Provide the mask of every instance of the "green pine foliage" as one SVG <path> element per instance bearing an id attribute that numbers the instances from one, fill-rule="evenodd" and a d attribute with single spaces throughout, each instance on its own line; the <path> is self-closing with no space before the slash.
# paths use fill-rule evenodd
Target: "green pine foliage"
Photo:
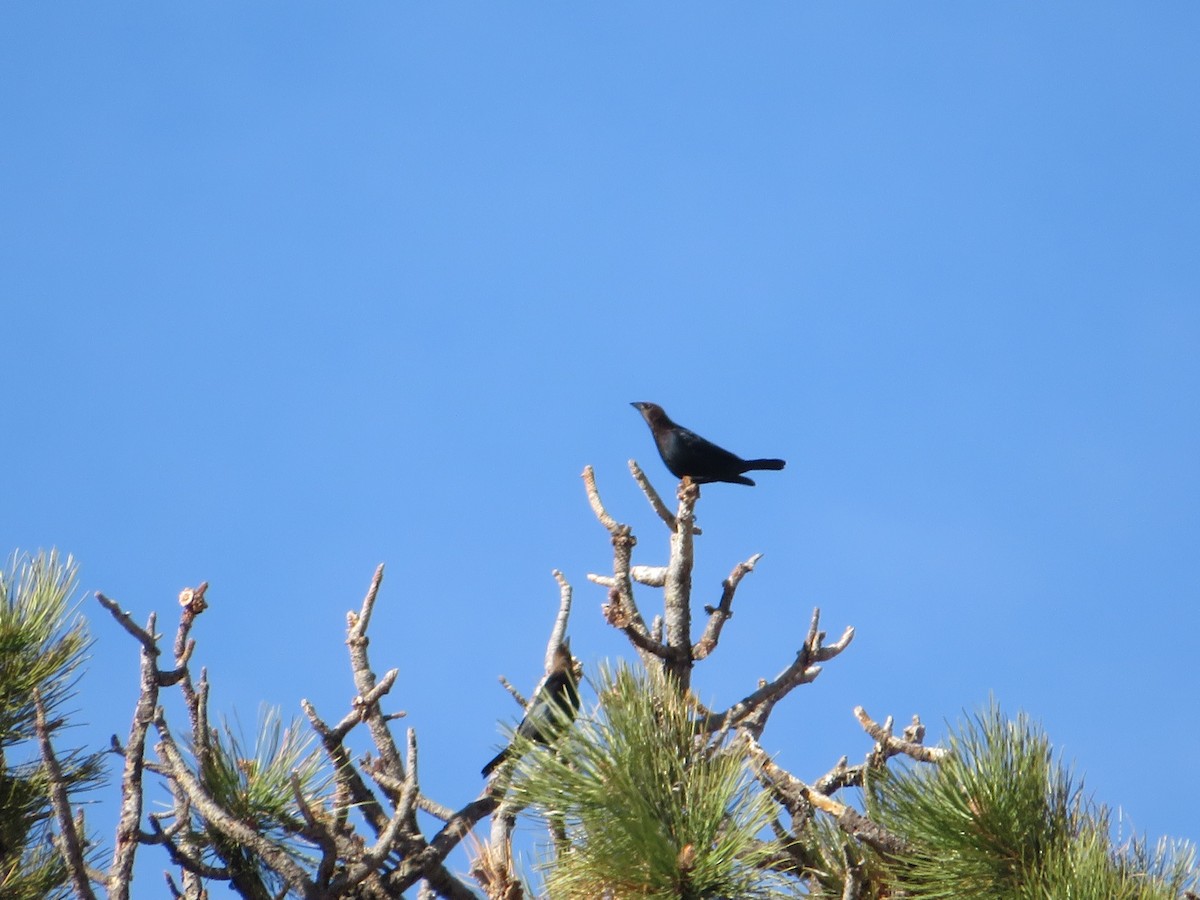
<path id="1" fill-rule="evenodd" d="M 559 837 L 541 868 L 550 900 L 702 900 L 709 897 L 748 900 L 793 896 L 786 881 L 768 868 L 760 836 L 771 817 L 771 802 L 756 786 L 741 755 L 699 737 L 687 699 L 661 675 L 637 673 L 624 666 L 600 671 L 599 704 L 591 716 L 582 716 L 552 750 L 527 747 L 514 779 L 513 796 L 518 802 L 529 804 Z"/>
<path id="2" fill-rule="evenodd" d="M 886 872 L 878 863 L 876 857 L 840 828 L 830 816 L 816 812 L 798 827 L 797 841 L 790 849 L 803 860 L 798 875 L 805 880 L 808 890 L 807 896 L 816 900 L 839 900 L 855 894 L 846 894 L 847 869 L 853 867 L 863 888 L 862 898 L 889 897 L 885 888 L 889 880 Z M 877 886 L 872 893 L 871 886 Z"/>
<path id="3" fill-rule="evenodd" d="M 310 854 L 312 848 L 295 837 L 304 826 L 291 781 L 294 774 L 302 794 L 316 809 L 322 806 L 320 797 L 329 780 L 322 768 L 320 755 L 313 750 L 311 738 L 296 719 L 285 728 L 276 709 L 263 711 L 252 748 L 227 722 L 221 731 L 212 731 L 199 770 L 201 784 L 223 810 L 275 843 L 306 868 L 316 865 Z M 209 851 L 232 873 L 234 887 L 246 896 L 267 898 L 277 896 L 282 884 L 253 854 L 211 826 L 204 828 Z"/>
<path id="4" fill-rule="evenodd" d="M 1161 844 L 1151 852 L 1143 842 L 1132 841 L 1118 847 L 1112 844 L 1109 812 L 1086 798 L 1071 771 L 1054 758 L 1046 735 L 1023 715 L 1011 721 L 994 704 L 982 714 L 963 723 L 949 739 L 950 756 L 939 765 L 906 766 L 872 772 L 866 788 L 867 816 L 906 840 L 912 849 L 900 858 L 882 860 L 894 889 L 915 900 L 948 900 L 954 898 L 987 898 L 991 900 L 1176 900 L 1184 889 L 1196 883 L 1195 857 L 1189 847 Z"/>
<path id="5" fill-rule="evenodd" d="M 62 705 L 68 701 L 89 642 L 83 620 L 71 617 L 71 599 L 76 589 L 77 566 L 70 557 L 63 559 L 53 551 L 31 557 L 14 555 L 8 568 L 0 574 L 0 896 L 10 900 L 41 900 L 69 896 L 66 868 L 53 844 L 53 815 L 48 794 L 49 782 L 41 760 L 35 726 L 34 691 L 39 692 L 47 711 L 48 727 L 52 737 L 63 728 Z M 71 794 L 96 786 L 102 774 L 100 755 L 54 747 Z"/>
<path id="6" fill-rule="evenodd" d="M 657 669 L 645 673 L 623 665 L 598 673 L 596 707 L 574 719 L 560 710 L 562 730 L 548 747 L 514 736 L 516 764 L 496 778 L 510 787 L 498 816 L 526 807 L 549 828 L 540 870 L 546 900 L 768 900 L 800 896 L 835 900 L 1180 900 L 1200 885 L 1196 854 L 1185 844 L 1121 837 L 1109 811 L 1086 796 L 1078 779 L 1056 758 L 1044 733 L 1024 716 L 1007 719 L 995 704 L 959 725 L 947 738 L 948 756 L 938 764 L 916 764 L 903 757 L 863 769 L 864 814 L 906 846 L 899 854 L 871 849 L 889 844 L 850 835 L 823 811 L 792 803 L 792 833 L 782 831 L 783 811 L 753 776 L 736 735 L 713 737 L 697 726 L 694 701 Z M 54 749 L 72 798 L 100 781 L 100 756 L 59 746 L 74 685 L 89 642 L 86 629 L 69 607 L 76 584 L 76 565 L 53 552 L 15 559 L 0 575 L 0 899 L 5 900 L 64 900 L 71 895 L 37 735 L 35 693 L 43 699 Z M 296 796 L 297 790 L 318 819 L 329 814 L 330 771 L 299 721 L 285 727 L 274 710 L 263 715 L 252 744 L 227 725 L 193 736 L 191 766 L 214 804 L 311 871 L 317 864 Z M 175 839 L 184 851 L 220 869 L 235 894 L 253 900 L 275 900 L 289 889 L 253 847 L 228 839 L 195 803 Z"/>

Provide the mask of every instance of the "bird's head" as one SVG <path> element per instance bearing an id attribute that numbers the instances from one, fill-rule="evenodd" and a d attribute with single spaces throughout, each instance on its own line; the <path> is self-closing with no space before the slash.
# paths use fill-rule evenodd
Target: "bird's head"
<path id="1" fill-rule="evenodd" d="M 648 424 L 653 425 L 657 422 L 665 422 L 669 421 L 662 407 L 654 403 L 638 401 L 630 404 L 639 411 Z"/>
<path id="2" fill-rule="evenodd" d="M 571 671 L 573 667 L 573 660 L 570 649 L 570 642 L 568 637 L 554 648 L 551 667 L 551 672 L 564 672 Z"/>

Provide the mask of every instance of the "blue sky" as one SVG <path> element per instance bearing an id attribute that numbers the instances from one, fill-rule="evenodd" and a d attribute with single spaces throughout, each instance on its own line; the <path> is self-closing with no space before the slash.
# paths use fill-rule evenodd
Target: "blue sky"
<path id="1" fill-rule="evenodd" d="M 0 268 L 6 405 L 0 550 L 57 546 L 82 561 L 82 584 L 173 630 L 178 589 L 208 579 L 211 605 L 195 632 L 214 685 L 213 708 L 252 722 L 260 700 L 296 714 L 302 696 L 336 720 L 354 694 L 343 643 L 346 610 L 357 607 L 377 562 L 388 566 L 371 649 L 378 670 L 401 669 L 393 701 L 419 733 L 427 793 L 453 807 L 471 798 L 513 707 L 496 676 L 528 689 L 538 678 L 561 568 L 576 588 L 572 649 L 590 665 L 627 652 L 598 614 L 603 592 L 584 577 L 611 566 L 607 537 L 588 510 L 578 473 L 592 463 L 612 513 L 638 531 L 637 563 L 663 562 L 667 538 L 624 470 L 636 457 L 664 492 L 672 485 L 630 400 L 658 401 L 679 421 L 742 455 L 786 457 L 784 473 L 763 473 L 758 486 L 704 489 L 694 605 L 712 601 L 733 564 L 759 551 L 719 650 L 696 674 L 699 694 L 722 706 L 788 665 L 817 605 L 831 634 L 855 625 L 855 644 L 775 713 L 764 744 L 801 778 L 870 749 L 849 710 L 925 719 L 931 735 L 989 698 L 1038 718 L 1099 800 L 1123 807 L 1127 828 L 1196 839 L 1200 781 L 1195 769 L 1200 525 L 1200 11 L 1192 4 L 291 4 L 10 4 L 0 11 Z M 87 600 L 96 643 L 80 697 L 84 740 L 126 732 L 137 690 L 134 643 Z M 138 889 L 156 897 L 161 860 L 146 852 Z M 115 789 L 90 814 L 111 834 Z"/>

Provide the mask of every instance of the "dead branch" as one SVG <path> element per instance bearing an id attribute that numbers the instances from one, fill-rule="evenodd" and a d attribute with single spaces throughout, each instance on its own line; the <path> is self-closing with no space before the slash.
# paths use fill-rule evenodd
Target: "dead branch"
<path id="1" fill-rule="evenodd" d="M 35 689 L 33 693 L 35 708 L 35 728 L 40 747 L 42 759 L 47 773 L 50 800 L 58 826 L 60 844 L 70 877 L 78 896 L 87 900 L 94 900 L 95 896 L 92 890 L 84 854 L 83 836 L 73 817 L 64 773 L 52 747 L 44 702 L 40 691 Z"/>
<path id="2" fill-rule="evenodd" d="M 664 658 L 665 653 L 650 636 L 633 595 L 630 572 L 632 551 L 637 542 L 629 526 L 617 522 L 605 509 L 599 495 L 592 466 L 586 466 L 582 475 L 590 505 L 597 518 L 610 534 L 614 553 L 613 574 L 609 583 L 608 602 L 602 607 L 606 621 L 623 631 L 631 641 L 647 667 L 655 665 L 655 660 Z M 598 577 L 588 575 L 593 581 Z"/>
<path id="3" fill-rule="evenodd" d="M 161 740 L 155 748 L 158 755 L 170 769 L 172 779 L 186 794 L 193 807 L 203 815 L 208 824 L 230 839 L 248 849 L 288 884 L 289 888 L 303 896 L 311 894 L 313 884 L 304 871 L 283 849 L 228 813 L 204 788 L 188 767 L 170 731 L 160 707 L 155 713 L 154 724 Z"/>
<path id="4" fill-rule="evenodd" d="M 677 522 L 675 516 L 670 511 L 635 459 L 628 460 L 628 466 L 635 481 L 646 497 L 654 511 L 666 525 L 668 529 L 673 532 L 677 529 Z M 703 533 L 699 527 L 693 527 L 693 534 L 699 534 Z"/>
<path id="5" fill-rule="evenodd" d="M 124 629 L 140 642 L 140 688 L 129 735 L 122 751 L 124 758 L 122 777 L 121 804 L 106 888 L 111 900 L 129 900 L 144 800 L 144 776 L 146 735 L 153 720 L 160 686 L 157 658 L 161 652 L 154 637 L 156 617 L 153 613 L 149 616 L 146 629 L 142 629 L 113 601 L 99 593 L 95 596 Z M 114 746 L 118 740 L 113 736 Z"/>
<path id="6" fill-rule="evenodd" d="M 631 567 L 630 573 L 632 578 L 640 584 L 653 587 L 662 587 L 666 584 L 667 572 L 667 566 L 654 566 L 636 565 Z"/>
<path id="7" fill-rule="evenodd" d="M 692 665 L 691 628 L 691 583 L 693 564 L 693 543 L 694 509 L 700 495 L 699 486 L 685 477 L 680 483 L 677 493 L 679 505 L 675 518 L 676 526 L 671 535 L 669 559 L 663 593 L 663 601 L 666 643 L 671 652 L 665 662 L 668 669 L 676 678 L 681 690 L 689 689 Z"/>
<path id="8" fill-rule="evenodd" d="M 376 834 L 382 832 L 388 818 L 384 813 L 377 797 L 372 793 L 351 761 L 351 755 L 342 742 L 352 726 L 361 720 L 356 710 L 334 728 L 330 728 L 318 715 L 313 705 L 308 700 L 301 700 L 301 706 L 319 739 L 332 767 L 337 787 L 334 794 L 334 809 L 335 819 L 340 826 L 344 826 L 350 807 L 358 809 Z"/>
<path id="9" fill-rule="evenodd" d="M 347 639 L 354 681 L 361 698 L 371 697 L 377 682 L 368 658 L 366 633 L 383 577 L 384 566 L 380 563 L 375 572 L 359 613 L 349 613 L 347 617 L 349 634 Z M 364 703 L 360 708 L 362 718 L 384 763 L 397 778 L 404 779 L 404 768 L 399 752 L 378 701 Z"/>
<path id="10" fill-rule="evenodd" d="M 121 610 L 118 604 L 101 593 L 95 593 L 96 598 L 114 617 L 121 626 L 138 640 L 146 651 L 157 655 L 161 652 L 157 645 L 158 638 L 153 633 L 155 620 L 153 614 L 146 630 L 134 623 L 129 613 Z"/>
<path id="11" fill-rule="evenodd" d="M 512 870 L 511 851 L 511 836 L 519 810 L 509 796 L 501 798 L 503 780 L 489 781 L 488 793 L 494 788 L 499 810 L 493 817 L 489 843 L 480 847 L 472 873 L 490 895 L 497 890 L 506 896 L 514 884 L 520 884 Z M 555 569 L 554 574 L 560 585 L 560 609 L 547 643 L 543 675 L 530 695 L 530 700 L 521 702 L 524 710 L 539 696 L 554 666 L 555 651 L 565 639 L 565 632 L 571 604 L 571 588 L 560 572 Z M 520 693 L 505 682 L 513 696 L 520 697 Z M 578 661 L 572 660 L 578 674 L 579 666 Z"/>
<path id="12" fill-rule="evenodd" d="M 594 469 L 588 464 L 582 473 L 589 502 L 594 513 L 601 524 L 611 535 L 628 526 L 621 526 L 606 510 L 600 498 L 595 480 Z"/>
<path id="13" fill-rule="evenodd" d="M 750 725 L 756 737 L 760 735 L 775 704 L 799 685 L 810 683 L 820 674 L 821 668 L 816 662 L 832 659 L 843 651 L 853 639 L 854 629 L 848 626 L 839 640 L 829 646 L 823 643 L 825 634 L 819 630 L 820 609 L 816 608 L 813 613 L 808 633 L 793 663 L 771 681 L 762 683 L 760 687 L 724 712 L 707 718 L 706 725 L 710 730 L 725 729 L 727 721 L 734 725 Z"/>
<path id="14" fill-rule="evenodd" d="M 903 739 L 895 737 L 892 732 L 892 720 L 890 716 L 883 726 L 872 720 L 862 706 L 856 706 L 853 713 L 864 729 L 876 742 L 876 746 L 871 755 L 870 760 L 873 765 L 880 766 L 890 757 L 901 754 L 906 755 L 918 761 L 933 763 L 941 762 L 950 752 L 944 748 L 924 746 L 921 742 L 925 729 L 918 716 L 914 715 L 912 723 L 907 728 Z"/>
<path id="15" fill-rule="evenodd" d="M 731 604 L 737 588 L 744 576 L 753 570 L 763 554 L 757 553 L 744 562 L 738 563 L 723 583 L 722 597 L 716 607 L 706 606 L 705 610 L 710 616 L 704 632 L 693 648 L 692 653 L 693 659 L 698 661 L 707 657 L 718 644 L 721 631 L 726 621 L 732 617 Z"/>
<path id="16" fill-rule="evenodd" d="M 526 707 L 528 702 L 524 695 L 508 680 L 506 676 L 502 675 L 497 678 L 501 684 L 523 710 Z"/>
<path id="17" fill-rule="evenodd" d="M 553 569 L 552 574 L 560 588 L 560 598 L 559 609 L 547 645 L 543 664 L 548 672 L 551 668 L 556 648 L 563 643 L 566 638 L 569 618 L 572 602 L 572 587 L 559 569 Z"/>
<path id="18" fill-rule="evenodd" d="M 752 767 L 761 780 L 789 810 L 803 810 L 807 805 L 820 810 L 834 818 L 841 830 L 881 852 L 896 854 L 908 848 L 903 839 L 865 817 L 851 807 L 817 791 L 775 763 L 748 730 L 742 729 L 739 733 L 739 740 L 743 742 Z"/>

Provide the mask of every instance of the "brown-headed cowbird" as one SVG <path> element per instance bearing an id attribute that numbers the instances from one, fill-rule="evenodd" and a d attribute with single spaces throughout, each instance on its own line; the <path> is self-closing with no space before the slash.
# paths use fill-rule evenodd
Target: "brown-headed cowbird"
<path id="1" fill-rule="evenodd" d="M 725 482 L 753 486 L 755 482 L 741 473 L 752 470 L 782 470 L 785 466 L 785 460 L 770 458 L 746 460 L 704 439 L 688 429 L 673 422 L 659 405 L 647 402 L 632 402 L 649 426 L 661 457 L 669 471 L 678 478 L 689 477 L 696 483 Z"/>
<path id="2" fill-rule="evenodd" d="M 546 744 L 559 735 L 567 724 L 573 720 L 580 704 L 580 697 L 568 640 L 555 647 L 549 673 L 517 729 L 516 734 L 528 740 Z M 511 755 L 513 748 L 511 743 L 483 767 L 481 774 L 486 777 Z"/>

